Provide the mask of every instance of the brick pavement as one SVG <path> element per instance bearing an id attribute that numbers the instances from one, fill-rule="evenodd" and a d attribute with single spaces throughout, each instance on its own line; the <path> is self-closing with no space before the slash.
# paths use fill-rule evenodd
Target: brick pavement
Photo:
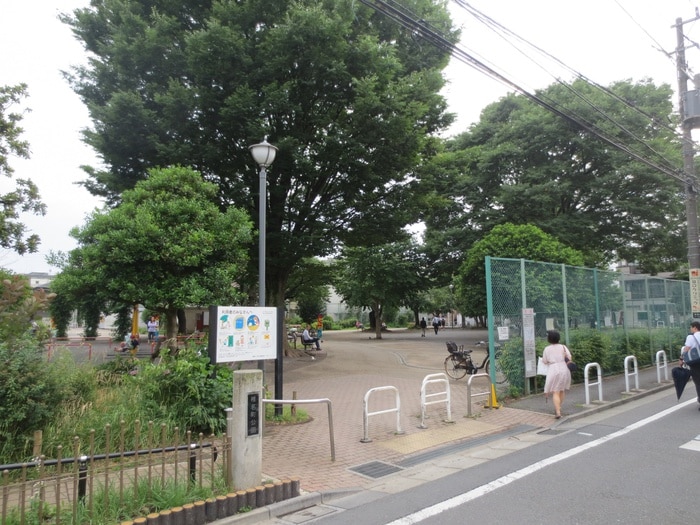
<path id="1" fill-rule="evenodd" d="M 555 423 L 553 415 L 506 407 L 495 409 L 483 408 L 489 395 L 474 397 L 472 404 L 472 418 L 467 417 L 467 378 L 450 382 L 452 422 L 445 422 L 447 412 L 445 403 L 426 406 L 425 429 L 419 428 L 421 421 L 420 391 L 423 380 L 427 375 L 442 372 L 442 364 L 447 354 L 445 341 L 452 339 L 468 344 L 485 338 L 485 331 L 448 330 L 422 339 L 419 331 L 399 331 L 388 334 L 381 340 L 371 339 L 367 332 L 325 332 L 322 353 L 313 361 L 308 358 L 285 359 L 284 398 L 291 399 L 294 391 L 297 399 L 331 399 L 336 453 L 336 461 L 331 461 L 327 408 L 325 404 L 299 406 L 313 417 L 312 421 L 299 425 L 266 427 L 263 439 L 263 471 L 265 479 L 300 478 L 302 492 L 349 488 L 367 488 L 374 480 L 348 469 L 374 461 L 394 464 L 443 446 L 502 432 L 520 425 L 528 425 L 539 430 Z M 400 427 L 404 434 L 396 435 L 396 413 L 380 414 L 369 418 L 368 431 L 371 442 L 364 444 L 363 399 L 369 389 L 391 385 L 397 389 L 400 397 Z M 386 410 L 394 406 L 394 392 L 381 391 L 373 394 L 369 402 L 370 412 Z M 489 386 L 485 377 L 473 380 L 472 393 L 488 392 Z M 437 384 L 428 386 L 427 394 L 444 386 Z M 266 383 L 274 383 L 266 370 Z"/>

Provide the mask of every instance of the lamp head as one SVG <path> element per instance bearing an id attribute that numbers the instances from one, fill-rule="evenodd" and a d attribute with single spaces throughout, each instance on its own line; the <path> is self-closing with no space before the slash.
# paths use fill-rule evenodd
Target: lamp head
<path id="1" fill-rule="evenodd" d="M 260 167 L 269 167 L 274 162 L 278 148 L 270 144 L 264 139 L 261 143 L 250 146 L 249 149 L 254 160 Z"/>

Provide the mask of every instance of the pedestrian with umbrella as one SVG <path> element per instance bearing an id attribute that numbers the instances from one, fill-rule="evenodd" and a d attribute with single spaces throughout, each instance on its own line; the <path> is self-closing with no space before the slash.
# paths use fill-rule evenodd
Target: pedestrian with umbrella
<path id="1" fill-rule="evenodd" d="M 695 349 L 693 353 L 697 354 L 700 349 L 700 340 L 696 334 L 700 331 L 700 321 L 692 321 L 690 324 L 690 333 L 686 338 L 684 345 L 681 350 L 681 358 L 680 356 L 681 365 L 687 365 L 696 388 L 697 399 L 700 404 L 700 361 L 693 362 L 689 357 L 691 349 Z M 678 384 L 676 384 L 677 393 L 680 399 L 680 394 L 678 390 Z M 676 383 L 675 375 L 674 377 L 674 383 Z M 682 394 L 682 387 L 680 391 Z"/>

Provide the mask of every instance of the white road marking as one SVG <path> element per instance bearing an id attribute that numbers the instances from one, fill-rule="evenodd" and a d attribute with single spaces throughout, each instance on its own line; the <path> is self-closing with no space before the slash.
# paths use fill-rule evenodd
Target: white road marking
<path id="1" fill-rule="evenodd" d="M 676 405 L 656 414 L 641 420 L 622 429 L 587 443 L 539 461 L 458 496 L 449 499 L 388 523 L 385 525 L 413 525 L 453 508 L 466 503 L 494 491 L 499 488 L 521 479 L 548 466 L 569 458 L 590 449 L 627 434 L 632 431 L 643 427 L 695 402 L 694 398 L 683 403 Z"/>

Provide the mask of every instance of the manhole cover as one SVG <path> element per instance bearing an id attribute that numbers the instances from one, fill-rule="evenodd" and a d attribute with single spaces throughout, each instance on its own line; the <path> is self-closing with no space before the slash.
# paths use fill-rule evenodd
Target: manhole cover
<path id="1" fill-rule="evenodd" d="M 404 470 L 400 467 L 379 461 L 374 461 L 364 464 L 349 468 L 350 471 L 375 479 Z"/>

